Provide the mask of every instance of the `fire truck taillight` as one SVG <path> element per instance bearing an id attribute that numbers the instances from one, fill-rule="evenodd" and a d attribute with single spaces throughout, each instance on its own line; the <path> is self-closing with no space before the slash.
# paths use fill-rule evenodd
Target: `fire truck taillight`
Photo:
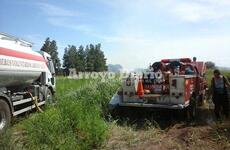
<path id="1" fill-rule="evenodd" d="M 186 88 L 189 84 L 189 80 L 186 80 L 185 84 Z"/>

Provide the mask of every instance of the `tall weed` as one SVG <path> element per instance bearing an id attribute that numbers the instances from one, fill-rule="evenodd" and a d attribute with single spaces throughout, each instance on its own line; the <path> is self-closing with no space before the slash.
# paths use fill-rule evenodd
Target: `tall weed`
<path id="1" fill-rule="evenodd" d="M 70 84 L 74 86 L 69 87 L 69 82 L 63 82 L 63 87 L 58 87 L 59 92 L 63 94 L 57 97 L 58 102 L 56 106 L 51 106 L 43 113 L 38 114 L 34 115 L 30 118 L 24 122 L 24 129 L 26 132 L 26 136 L 27 140 L 26 147 L 30 149 L 92 149 L 99 148 L 104 142 L 108 136 L 108 126 L 105 121 L 104 117 L 108 115 L 107 105 L 112 96 L 116 91 L 119 86 L 119 82 L 115 81 L 108 81 L 104 82 L 94 81 L 86 81 L 89 83 L 87 85 L 81 86 L 82 85 L 74 82 L 78 82 L 78 80 L 72 80 Z M 77 86 L 77 89 L 72 88 Z"/>

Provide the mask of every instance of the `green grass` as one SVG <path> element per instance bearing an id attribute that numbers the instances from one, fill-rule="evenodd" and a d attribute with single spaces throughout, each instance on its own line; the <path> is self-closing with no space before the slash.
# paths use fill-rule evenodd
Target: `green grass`
<path id="1" fill-rule="evenodd" d="M 69 79 L 65 77 L 58 77 L 56 80 L 56 96 L 57 98 L 66 94 L 71 91 L 73 91 L 87 84 L 91 81 L 92 83 L 92 80 L 82 79 L 78 80 L 74 79 Z"/>
<path id="2" fill-rule="evenodd" d="M 17 125 L 17 132 L 24 133 L 20 135 L 20 139 L 11 138 L 7 143 L 14 143 L 14 149 L 46 149 L 50 150 L 55 149 L 95 149 L 99 148 L 103 145 L 106 140 L 108 136 L 108 124 L 105 120 L 105 117 L 109 116 L 108 109 L 107 105 L 112 96 L 120 85 L 120 81 L 109 80 L 102 82 L 95 80 L 79 80 L 69 79 L 61 77 L 62 78 L 57 78 L 57 104 L 54 106 L 51 105 L 44 108 L 42 108 L 46 110 L 42 113 L 35 113 Z M 9 145 L 5 145 L 6 149 L 10 149 Z M 8 139 L 10 139 L 11 134 L 7 135 Z"/>
<path id="3" fill-rule="evenodd" d="M 58 102 L 57 106 L 49 108 L 43 113 L 38 114 L 25 121 L 24 126 L 27 133 L 27 142 L 26 146 L 30 149 L 91 149 L 100 147 L 106 139 L 108 129 L 107 124 L 104 120 L 104 116 L 108 115 L 107 105 L 110 99 L 117 89 L 119 85 L 116 81 L 110 81 L 102 82 L 96 81 L 78 80 L 59 78 L 57 81 L 57 96 Z"/>
<path id="4" fill-rule="evenodd" d="M 12 139 L 11 141 L 12 137 L 11 130 L 9 130 L 4 134 L 0 134 L 0 149 L 3 150 L 9 150 L 13 149 L 12 143 Z"/>

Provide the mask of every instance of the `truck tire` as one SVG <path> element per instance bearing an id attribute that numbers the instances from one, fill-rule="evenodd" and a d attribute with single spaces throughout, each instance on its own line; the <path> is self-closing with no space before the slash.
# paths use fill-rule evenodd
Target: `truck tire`
<path id="1" fill-rule="evenodd" d="M 113 118 L 117 118 L 120 114 L 120 112 L 121 108 L 118 106 L 114 108 L 115 109 L 110 110 L 110 113 Z"/>
<path id="2" fill-rule="evenodd" d="M 11 120 L 11 112 L 9 106 L 7 102 L 1 99 L 0 100 L 0 133 L 4 132 L 6 129 L 10 124 Z"/>
<path id="3" fill-rule="evenodd" d="M 201 106 L 205 105 L 204 104 L 204 100 L 206 99 L 205 94 L 200 94 L 199 97 L 198 105 Z"/>
<path id="4" fill-rule="evenodd" d="M 186 108 L 186 118 L 188 122 L 191 122 L 195 121 L 197 109 L 197 104 L 195 96 L 192 96 L 190 100 L 189 106 Z"/>

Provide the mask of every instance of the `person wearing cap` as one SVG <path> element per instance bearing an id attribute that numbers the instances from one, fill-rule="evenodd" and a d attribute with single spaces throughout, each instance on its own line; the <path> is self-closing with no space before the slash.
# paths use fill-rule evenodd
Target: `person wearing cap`
<path id="1" fill-rule="evenodd" d="M 217 120 L 220 120 L 220 113 L 221 109 L 223 109 L 223 113 L 227 119 L 229 116 L 229 107 L 228 94 L 227 87 L 230 87 L 230 84 L 228 80 L 225 76 L 221 75 L 220 71 L 217 69 L 213 71 L 214 75 L 211 82 L 211 89 L 212 99 L 215 106 L 214 110 Z"/>

